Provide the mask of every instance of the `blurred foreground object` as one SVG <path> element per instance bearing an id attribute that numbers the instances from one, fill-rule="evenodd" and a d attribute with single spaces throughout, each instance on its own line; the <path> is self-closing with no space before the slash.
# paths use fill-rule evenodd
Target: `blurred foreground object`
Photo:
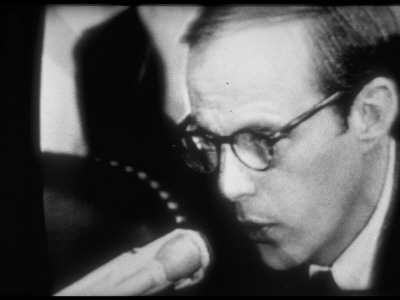
<path id="1" fill-rule="evenodd" d="M 91 273 L 75 283 L 56 294 L 56 296 L 100 296 L 115 295 L 119 296 L 138 295 L 147 295 L 155 293 L 164 289 L 174 284 L 177 289 L 186 287 L 197 283 L 203 278 L 205 270 L 210 265 L 210 256 L 208 244 L 199 233 L 191 230 L 176 229 L 172 232 L 143 247 L 130 252 L 126 252 Z"/>

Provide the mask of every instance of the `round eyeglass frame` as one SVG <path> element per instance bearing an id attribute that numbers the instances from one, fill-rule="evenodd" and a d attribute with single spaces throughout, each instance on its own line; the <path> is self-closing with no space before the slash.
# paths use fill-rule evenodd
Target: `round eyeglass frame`
<path id="1" fill-rule="evenodd" d="M 182 127 L 180 143 L 183 152 L 182 155 L 185 162 L 189 167 L 200 173 L 211 173 L 219 168 L 220 162 L 221 144 L 229 144 L 233 152 L 240 162 L 249 168 L 258 171 L 266 171 L 270 166 L 274 155 L 273 148 L 277 142 L 288 135 L 296 127 L 313 116 L 324 108 L 334 104 L 340 99 L 342 99 L 345 92 L 340 91 L 332 94 L 317 103 L 308 110 L 293 119 L 277 130 L 264 133 L 248 129 L 240 129 L 232 134 L 227 136 L 213 136 L 210 134 L 197 130 L 187 131 L 187 129 L 193 122 L 192 118 L 188 117 L 182 124 Z M 250 165 L 241 157 L 235 147 L 238 147 L 236 141 L 242 134 L 250 134 L 265 139 L 266 141 L 269 158 L 265 163 L 266 165 L 258 168 Z M 190 149 L 195 147 L 194 137 L 199 137 L 203 139 L 208 140 L 215 150 L 213 150 L 215 154 L 216 160 L 214 164 L 201 163 L 198 149 Z M 196 160 L 200 163 L 195 163 Z M 203 168 L 199 167 L 201 164 Z M 210 168 L 204 168 L 206 166 Z"/>

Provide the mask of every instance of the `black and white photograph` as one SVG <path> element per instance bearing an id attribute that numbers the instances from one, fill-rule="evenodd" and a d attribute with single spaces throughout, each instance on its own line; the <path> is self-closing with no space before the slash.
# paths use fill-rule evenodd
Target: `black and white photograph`
<path id="1" fill-rule="evenodd" d="M 30 5 L 0 5 L 1 75 L 4 88 L 1 104 L 2 177 L 0 295 L 25 296 L 400 296 L 400 199 L 399 182 L 400 151 L 397 143 L 400 138 L 400 5 L 234 4 L 213 5 L 181 4 L 116 5 L 108 4 L 34 4 Z"/>

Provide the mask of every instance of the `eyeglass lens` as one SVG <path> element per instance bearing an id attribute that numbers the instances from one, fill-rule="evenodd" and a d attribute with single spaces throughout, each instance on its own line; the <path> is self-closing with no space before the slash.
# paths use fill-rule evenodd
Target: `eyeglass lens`
<path id="1" fill-rule="evenodd" d="M 233 148 L 238 158 L 246 165 L 251 168 L 258 170 L 262 170 L 268 167 L 272 157 L 272 149 L 268 139 L 260 135 L 245 132 L 245 133 L 236 134 L 233 145 Z"/>
<path id="2" fill-rule="evenodd" d="M 218 150 L 215 144 L 211 140 L 199 135 L 195 135 L 197 136 L 186 137 L 182 139 L 182 143 L 186 151 L 184 151 L 184 158 L 187 164 L 195 170 L 204 173 L 208 173 L 213 172 L 216 168 L 218 164 Z"/>
<path id="3" fill-rule="evenodd" d="M 258 170 L 263 170 L 267 168 L 272 158 L 272 150 L 266 138 L 253 133 L 242 132 L 235 135 L 233 141 L 233 151 L 242 163 L 251 168 Z M 204 173 L 209 173 L 214 171 L 218 167 L 219 161 L 219 150 L 215 142 L 208 138 L 200 135 L 195 135 L 191 136 L 188 136 L 182 139 L 182 144 L 186 150 L 184 153 L 184 159 L 188 165 L 197 171 Z"/>

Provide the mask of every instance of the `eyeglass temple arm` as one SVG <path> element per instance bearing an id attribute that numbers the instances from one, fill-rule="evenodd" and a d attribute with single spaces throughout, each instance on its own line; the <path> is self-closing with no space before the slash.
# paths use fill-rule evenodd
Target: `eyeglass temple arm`
<path id="1" fill-rule="evenodd" d="M 314 115 L 322 109 L 327 106 L 332 104 L 342 97 L 346 92 L 337 92 L 319 102 L 315 105 L 309 110 L 303 113 L 285 125 L 270 138 L 273 139 L 279 139 L 287 134 L 301 123 Z M 183 132 L 185 127 L 192 122 L 193 118 L 191 115 L 188 115 L 179 125 L 178 127 L 181 132 Z M 224 143 L 230 140 L 231 137 L 224 137 L 224 139 L 219 142 Z"/>
<path id="2" fill-rule="evenodd" d="M 342 97 L 345 92 L 336 92 L 330 96 L 314 105 L 311 109 L 303 113 L 282 127 L 282 129 L 277 132 L 272 138 L 276 139 L 287 134 L 301 123 L 311 117 L 324 108 L 332 104 Z"/>

